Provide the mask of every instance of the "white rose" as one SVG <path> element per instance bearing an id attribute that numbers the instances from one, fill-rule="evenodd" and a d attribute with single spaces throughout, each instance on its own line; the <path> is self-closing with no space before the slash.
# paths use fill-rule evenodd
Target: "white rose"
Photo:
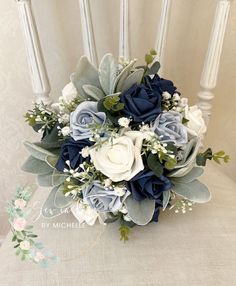
<path id="1" fill-rule="evenodd" d="M 62 91 L 62 97 L 63 101 L 67 104 L 69 104 L 76 98 L 78 94 L 76 89 L 73 83 L 71 82 L 65 86 Z"/>
<path id="2" fill-rule="evenodd" d="M 90 151 L 90 155 L 94 165 L 96 169 L 100 171 L 109 178 L 113 181 L 116 182 L 124 180 L 128 181 L 132 178 L 144 168 L 141 155 L 141 150 L 143 139 L 143 133 L 138 131 L 129 131 L 124 133 L 124 135 L 118 138 L 114 139 L 112 143 L 105 143 L 99 148 L 92 148 Z"/>
<path id="3" fill-rule="evenodd" d="M 187 120 L 189 120 L 186 125 L 188 130 L 189 135 L 193 136 L 202 137 L 202 136 L 206 131 L 206 125 L 203 118 L 202 112 L 199 108 L 199 107 L 195 105 L 185 109 L 185 116 Z"/>

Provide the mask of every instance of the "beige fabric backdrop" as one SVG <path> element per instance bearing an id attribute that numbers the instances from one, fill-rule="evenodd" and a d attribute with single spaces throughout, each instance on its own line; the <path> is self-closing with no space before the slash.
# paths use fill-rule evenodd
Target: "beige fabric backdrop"
<path id="1" fill-rule="evenodd" d="M 14 190 L 16 185 L 33 181 L 33 177 L 23 174 L 20 170 L 20 166 L 26 156 L 22 143 L 25 139 L 32 140 L 38 138 L 24 122 L 22 115 L 30 106 L 33 99 L 22 35 L 19 25 L 17 9 L 15 1 L 0 0 L 0 140 L 0 223 L 3 216 L 3 208 L 6 200 Z M 174 0 L 172 5 L 171 18 L 166 55 L 166 76 L 174 81 L 183 95 L 190 98 L 193 104 L 196 100 L 196 95 L 199 89 L 199 80 L 217 0 Z M 52 88 L 52 94 L 54 98 L 58 97 L 62 88 L 67 82 L 79 58 L 83 53 L 78 0 L 33 0 L 33 5 Z M 236 3 L 233 1 L 228 25 L 219 77 L 218 85 L 215 91 L 214 109 L 206 142 L 217 150 L 222 148 L 230 154 L 232 159 L 230 164 L 221 170 L 226 173 L 233 179 L 236 180 L 236 134 L 235 130 L 236 102 L 235 96 L 236 84 Z M 130 0 L 130 38 L 131 56 L 142 59 L 146 51 L 154 45 L 160 10 L 160 0 Z M 119 0 L 91 0 L 92 12 L 99 58 L 106 52 L 113 52 L 116 56 L 118 53 L 119 7 Z"/>

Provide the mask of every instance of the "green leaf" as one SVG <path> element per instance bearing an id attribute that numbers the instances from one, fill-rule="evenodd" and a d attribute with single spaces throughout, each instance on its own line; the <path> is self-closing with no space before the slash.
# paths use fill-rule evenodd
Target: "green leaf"
<path id="1" fill-rule="evenodd" d="M 95 86 L 91 85 L 86 84 L 88 85 L 83 85 L 83 88 L 86 93 L 87 94 L 91 97 L 97 101 L 98 101 L 104 97 L 105 97 L 105 95 L 103 91 Z"/>
<path id="2" fill-rule="evenodd" d="M 24 142 L 24 145 L 28 151 L 29 151 L 31 155 L 37 159 L 44 161 L 46 160 L 46 157 L 50 155 L 50 156 L 54 156 L 54 154 L 45 149 L 44 149 L 33 143 L 27 142 L 28 141 Z"/>
<path id="3" fill-rule="evenodd" d="M 51 173 L 39 175 L 38 174 L 37 179 L 39 186 L 46 187 L 52 187 L 53 185 L 52 180 L 52 176 L 53 172 L 49 172 Z"/>
<path id="4" fill-rule="evenodd" d="M 130 195 L 125 201 L 125 205 L 128 211 L 128 214 L 132 220 L 132 221 L 138 225 L 144 225 L 148 224 L 151 220 L 153 216 L 155 209 L 155 202 L 156 201 L 147 199 L 140 201 L 138 201 L 133 198 Z"/>
<path id="5" fill-rule="evenodd" d="M 156 54 L 157 56 L 157 51 L 156 50 L 152 48 L 150 51 L 150 54 L 155 56 Z"/>
<path id="6" fill-rule="evenodd" d="M 68 196 L 66 197 L 63 192 L 64 188 L 64 186 L 60 186 L 55 193 L 54 202 L 55 207 L 60 208 L 60 209 L 65 208 L 71 205 L 74 201 L 71 197 Z"/>
<path id="7" fill-rule="evenodd" d="M 157 74 L 160 68 L 160 63 L 157 61 L 152 64 L 152 65 L 147 71 L 145 75 L 152 75 Z"/>
<path id="8" fill-rule="evenodd" d="M 171 176 L 174 182 L 185 183 L 189 183 L 193 181 L 197 178 L 201 176 L 202 175 L 204 171 L 203 168 L 195 167 L 189 172 L 189 173 L 184 176 L 180 177 L 176 177 L 176 178 L 172 176 Z"/>
<path id="9" fill-rule="evenodd" d="M 154 172 L 157 177 L 160 177 L 163 173 L 163 169 L 164 169 L 161 163 L 159 162 L 158 157 L 157 155 L 150 153 L 147 159 L 147 164 L 150 169 Z"/>
<path id="10" fill-rule="evenodd" d="M 52 128 L 48 134 L 44 136 L 41 143 L 43 145 L 40 147 L 44 148 L 43 144 L 44 145 L 51 144 L 54 144 L 54 146 L 59 147 L 61 146 L 61 142 L 59 142 L 58 129 L 59 123 L 56 123 L 54 127 Z M 47 149 L 46 147 L 45 149 Z"/>
<path id="11" fill-rule="evenodd" d="M 52 218 L 61 215 L 63 213 L 63 209 L 61 209 L 56 207 L 54 202 L 55 200 L 55 195 L 58 189 L 58 187 L 54 187 L 51 191 L 42 208 L 42 213 L 43 217 L 48 218 Z"/>
<path id="12" fill-rule="evenodd" d="M 59 172 L 55 169 L 52 176 L 52 180 L 53 186 L 58 186 L 62 184 L 63 182 L 64 184 L 64 182 L 68 176 L 69 175 L 64 174 L 60 172 Z"/>
<path id="13" fill-rule="evenodd" d="M 150 54 L 146 54 L 145 57 L 145 61 L 147 64 L 148 65 L 152 63 L 154 59 L 154 57 Z"/>
<path id="14" fill-rule="evenodd" d="M 75 72 L 71 76 L 71 80 L 75 86 L 77 90 L 79 95 L 81 95 L 84 99 L 88 99 L 90 96 L 83 91 L 83 86 L 88 84 L 91 85 L 95 86 L 99 89 L 102 89 L 100 83 L 99 79 L 98 70 L 91 64 L 86 56 L 82 56 L 80 59 Z"/>
<path id="15" fill-rule="evenodd" d="M 114 58 L 112 54 L 106 54 L 102 59 L 100 64 L 99 67 L 99 78 L 102 88 L 106 95 L 112 94 L 114 91 L 114 85 L 117 75 L 117 67 Z"/>
<path id="16" fill-rule="evenodd" d="M 164 191 L 163 194 L 163 212 L 165 210 L 168 205 L 170 199 L 171 193 L 169 190 L 168 191 Z"/>
<path id="17" fill-rule="evenodd" d="M 115 81 L 114 84 L 114 90 L 115 92 L 119 92 L 121 91 L 123 86 L 126 79 L 131 73 L 131 71 L 134 65 L 135 61 L 131 61 L 127 66 L 123 68 L 119 75 L 117 76 Z"/>
<path id="18" fill-rule="evenodd" d="M 144 69 L 138 69 L 136 70 L 129 75 L 124 81 L 122 88 L 121 86 L 121 91 L 123 92 L 127 90 L 132 86 L 135 84 L 140 84 L 142 80 L 144 72 Z"/>
<path id="19" fill-rule="evenodd" d="M 177 194 L 191 201 L 198 203 L 204 203 L 208 202 L 211 198 L 211 194 L 206 186 L 202 183 L 197 180 L 195 180 L 191 182 L 186 184 L 187 183 L 174 182 L 173 191 Z"/>
<path id="20" fill-rule="evenodd" d="M 125 225 L 121 225 L 119 229 L 120 233 L 120 240 L 123 240 L 125 242 L 130 238 L 128 237 L 130 232 L 130 228 L 129 227 Z"/>
<path id="21" fill-rule="evenodd" d="M 175 165 L 176 167 L 177 159 L 175 158 L 169 158 L 168 161 L 165 162 L 165 168 L 169 170 L 170 170 L 174 169 Z"/>
<path id="22" fill-rule="evenodd" d="M 48 155 L 46 158 L 46 160 L 45 160 L 48 165 L 52 168 L 54 169 L 58 160 L 58 157 L 54 156 L 52 156 Z"/>
<path id="23" fill-rule="evenodd" d="M 52 172 L 52 168 L 46 163 L 33 157 L 34 156 L 30 156 L 25 162 L 22 166 L 21 169 L 26 172 L 34 174 L 38 174 L 43 175 L 41 174 L 46 174 L 50 173 L 51 170 Z"/>

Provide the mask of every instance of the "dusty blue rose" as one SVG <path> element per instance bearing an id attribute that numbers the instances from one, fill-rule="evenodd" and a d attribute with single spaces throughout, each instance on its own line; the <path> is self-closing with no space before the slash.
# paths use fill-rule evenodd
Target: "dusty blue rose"
<path id="1" fill-rule="evenodd" d="M 72 136 L 74 140 L 79 140 L 89 138 L 91 135 L 91 133 L 89 125 L 93 122 L 100 124 L 104 124 L 106 120 L 106 116 L 104 112 L 98 112 L 97 107 L 97 102 L 87 101 L 85 101 L 78 105 L 78 106 L 75 111 L 71 113 L 70 118 L 70 125 L 72 132 Z"/>
<path id="2" fill-rule="evenodd" d="M 119 210 L 122 206 L 124 201 L 128 195 L 130 193 L 128 192 L 124 192 L 126 193 L 122 196 L 118 196 L 113 189 L 109 189 L 102 186 L 98 181 L 94 181 L 91 185 L 84 190 L 83 191 L 83 196 L 85 203 L 87 203 L 91 208 L 95 209 L 99 212 L 115 212 Z"/>
<path id="3" fill-rule="evenodd" d="M 178 112 L 172 111 L 168 111 L 170 112 L 165 112 L 158 116 L 153 125 L 152 130 L 159 136 L 162 141 L 167 143 L 171 142 L 177 146 L 181 146 L 187 144 L 188 140 L 187 131 L 186 127 L 182 124 L 182 116 Z"/>

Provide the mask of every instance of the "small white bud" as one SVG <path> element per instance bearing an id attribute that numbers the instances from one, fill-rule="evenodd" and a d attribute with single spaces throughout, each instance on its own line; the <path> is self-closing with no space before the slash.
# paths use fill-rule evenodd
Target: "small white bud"
<path id="1" fill-rule="evenodd" d="M 118 122 L 121 127 L 123 127 L 128 128 L 130 123 L 130 119 L 126 118 L 127 117 L 123 117 L 119 119 Z"/>
<path id="2" fill-rule="evenodd" d="M 166 91 L 162 93 L 162 96 L 164 100 L 169 100 L 171 98 L 171 94 Z"/>

